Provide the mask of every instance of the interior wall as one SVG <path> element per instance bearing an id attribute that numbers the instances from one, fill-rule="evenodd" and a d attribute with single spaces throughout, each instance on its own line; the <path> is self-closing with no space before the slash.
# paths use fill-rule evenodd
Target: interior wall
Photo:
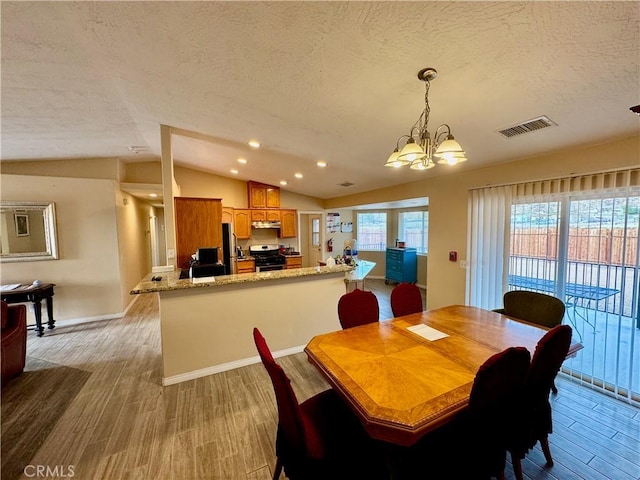
<path id="1" fill-rule="evenodd" d="M 55 202 L 58 245 L 60 258 L 55 260 L 8 263 L 3 262 L 0 277 L 2 284 L 19 283 L 31 283 L 37 279 L 44 283 L 56 283 L 54 301 L 54 319 L 61 320 L 85 318 L 105 318 L 121 314 L 123 310 L 120 276 L 120 266 L 117 235 L 118 231 L 115 203 L 116 182 L 112 180 L 90 179 L 8 174 L 3 170 L 0 181 L 2 199 L 39 202 Z M 33 322 L 32 308 L 28 308 L 29 321 Z"/>
<path id="2" fill-rule="evenodd" d="M 121 169 L 120 160 L 116 158 L 85 159 L 42 160 L 32 161 L 2 161 L 2 175 L 9 174 L 43 176 L 65 177 L 74 178 L 89 178 L 119 180 L 120 171 Z"/>
<path id="3" fill-rule="evenodd" d="M 122 182 L 127 183 L 133 183 L 162 184 L 162 168 L 160 160 L 155 160 L 153 161 L 129 162 L 124 164 L 123 171 L 123 177 Z"/>
<path id="4" fill-rule="evenodd" d="M 117 215 L 117 244 L 119 253 L 120 273 L 120 287 L 121 303 L 125 309 L 135 298 L 129 293 L 152 268 L 151 255 L 151 244 L 150 217 L 155 214 L 152 206 L 139 200 L 118 188 L 115 193 L 115 207 Z"/>
<path id="5" fill-rule="evenodd" d="M 326 200 L 327 210 L 348 206 L 429 196 L 429 251 L 427 267 L 427 308 L 434 308 L 454 304 L 465 304 L 466 269 L 460 267 L 459 261 L 467 260 L 467 223 L 468 189 L 477 187 L 572 176 L 615 169 L 636 168 L 640 163 L 640 137 L 633 137 L 602 144 L 549 153 L 540 156 L 483 168 L 462 171 L 455 167 L 448 170 L 446 166 L 437 166 L 433 175 L 409 184 L 343 197 Z M 452 250 L 458 251 L 458 264 L 448 261 L 448 252 Z M 468 162 L 474 162 L 471 154 Z"/>
<path id="6" fill-rule="evenodd" d="M 344 244 L 345 240 L 352 240 L 356 238 L 355 216 L 353 210 L 347 209 L 335 209 L 333 210 L 328 210 L 323 217 L 323 223 L 322 227 L 324 231 L 325 245 L 325 252 L 326 250 L 326 243 L 331 239 L 333 239 L 333 253 L 326 252 L 325 259 L 330 256 L 342 256 L 344 252 Z M 329 232 L 327 225 L 327 221 L 329 214 L 336 213 L 340 215 L 340 223 L 346 223 L 351 222 L 354 230 L 350 233 L 342 232 L 340 227 L 337 232 Z"/>

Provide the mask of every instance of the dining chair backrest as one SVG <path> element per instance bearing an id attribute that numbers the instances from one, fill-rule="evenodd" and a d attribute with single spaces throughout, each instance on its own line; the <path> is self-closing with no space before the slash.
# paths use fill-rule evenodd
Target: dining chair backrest
<path id="1" fill-rule="evenodd" d="M 392 291 L 390 295 L 390 301 L 392 310 L 394 317 L 402 316 L 423 311 L 422 295 L 418 286 L 412 283 L 399 283 Z"/>
<path id="2" fill-rule="evenodd" d="M 338 312 L 339 320 L 343 329 L 345 329 L 379 321 L 379 306 L 377 298 L 373 292 L 356 289 L 341 296 L 338 302 Z"/>
<path id="3" fill-rule="evenodd" d="M 493 409 L 496 405 L 500 406 L 505 403 L 512 403 L 515 395 L 519 394 L 530 366 L 530 352 L 524 347 L 510 347 L 505 350 L 495 354 L 482 364 L 476 374 L 470 395 L 469 406 L 469 411 L 473 414 L 489 408 Z"/>
<path id="4" fill-rule="evenodd" d="M 282 368 L 275 361 L 265 339 L 257 328 L 253 328 L 253 335 L 255 344 L 262 362 L 272 382 L 275 394 L 278 411 L 278 425 L 279 431 L 283 436 L 288 448 L 295 448 L 306 454 L 308 449 L 306 439 L 304 424 L 298 401 L 291 384 L 290 380 Z"/>
<path id="5" fill-rule="evenodd" d="M 558 325 L 547 332 L 540 340 L 537 344 L 531 363 L 527 378 L 526 386 L 528 395 L 534 395 L 547 400 L 555 377 L 559 371 L 562 364 L 566 358 L 571 343 L 572 333 L 571 327 L 567 325 Z"/>
<path id="6" fill-rule="evenodd" d="M 539 441 L 548 466 L 553 466 L 553 461 L 548 440 L 548 434 L 552 433 L 552 411 L 549 397 L 555 377 L 567 355 L 571 343 L 572 329 L 567 325 L 558 325 L 547 332 L 538 342 L 532 359 L 523 390 L 521 413 L 517 421 L 521 426 L 513 437 L 509 448 L 516 479 L 523 479 L 521 460 L 526 454 Z"/>
<path id="7" fill-rule="evenodd" d="M 520 411 L 519 406 L 523 386 L 530 363 L 530 353 L 525 347 L 511 347 L 492 356 L 478 369 L 473 384 L 469 403 L 466 430 L 461 431 L 466 447 L 466 468 L 473 471 L 464 471 L 465 478 L 489 478 L 493 476 L 501 479 L 506 463 L 506 453 L 512 437 L 514 421 Z"/>
<path id="8" fill-rule="evenodd" d="M 503 297 L 503 308 L 500 312 L 513 317 L 550 328 L 554 327 L 561 324 L 566 308 L 564 303 L 556 297 L 542 293 L 524 290 L 513 290 L 505 293 Z"/>

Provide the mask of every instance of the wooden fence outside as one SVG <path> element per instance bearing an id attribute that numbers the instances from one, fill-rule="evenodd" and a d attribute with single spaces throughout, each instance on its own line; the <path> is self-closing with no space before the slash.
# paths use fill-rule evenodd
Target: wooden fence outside
<path id="1" fill-rule="evenodd" d="M 607 265 L 615 265 L 634 266 L 638 265 L 638 229 L 610 228 L 570 228 L 568 239 L 568 261 Z M 510 255 L 517 256 L 547 259 L 556 259 L 558 252 L 558 233 L 556 228 L 519 228 L 511 232 Z"/>

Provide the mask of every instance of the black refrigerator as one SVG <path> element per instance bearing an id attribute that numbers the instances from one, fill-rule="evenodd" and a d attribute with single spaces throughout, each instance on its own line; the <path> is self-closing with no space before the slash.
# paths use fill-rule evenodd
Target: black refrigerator
<path id="1" fill-rule="evenodd" d="M 232 258 L 231 254 L 232 250 L 232 241 L 231 224 L 227 223 L 222 223 L 222 261 L 225 266 L 225 274 L 232 274 Z"/>

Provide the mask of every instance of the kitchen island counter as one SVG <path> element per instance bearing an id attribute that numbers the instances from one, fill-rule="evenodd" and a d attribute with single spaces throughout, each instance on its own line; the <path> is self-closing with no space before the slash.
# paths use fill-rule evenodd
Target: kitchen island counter
<path id="1" fill-rule="evenodd" d="M 190 279 L 180 279 L 180 272 L 178 271 L 149 274 L 130 291 L 131 294 L 138 294 L 211 287 L 269 281 L 281 279 L 287 279 L 350 272 L 355 268 L 344 264 L 335 266 L 311 267 L 277 270 L 272 271 L 226 275 L 211 277 L 194 281 Z M 153 276 L 161 277 L 161 281 L 152 281 Z"/>
<path id="2" fill-rule="evenodd" d="M 260 361 L 253 340 L 253 327 L 259 328 L 276 357 L 301 352 L 310 339 L 317 335 L 341 329 L 336 310 L 338 301 L 345 292 L 346 273 L 351 274 L 353 267 L 344 265 L 312 267 L 218 276 L 203 280 L 179 279 L 179 271 L 148 274 L 130 293 L 157 295 L 159 304 L 163 371 L 161 384 L 169 385 L 233 369 Z M 158 281 L 150 280 L 154 275 L 162 278 Z"/>

